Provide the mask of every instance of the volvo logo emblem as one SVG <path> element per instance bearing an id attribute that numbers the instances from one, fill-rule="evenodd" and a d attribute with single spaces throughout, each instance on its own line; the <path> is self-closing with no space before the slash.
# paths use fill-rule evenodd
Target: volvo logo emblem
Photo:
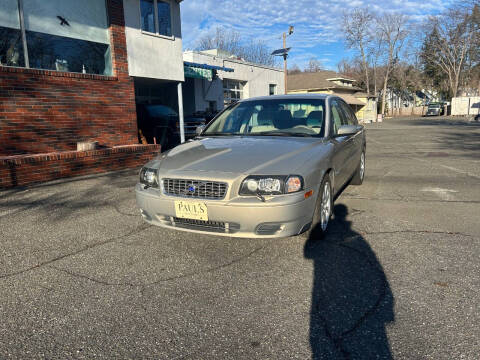
<path id="1" fill-rule="evenodd" d="M 188 192 L 193 194 L 196 190 L 196 187 L 194 185 L 190 185 L 188 188 Z"/>

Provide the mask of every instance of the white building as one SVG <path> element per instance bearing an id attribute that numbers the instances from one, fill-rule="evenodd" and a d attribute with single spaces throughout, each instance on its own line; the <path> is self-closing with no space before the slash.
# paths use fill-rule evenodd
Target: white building
<path id="1" fill-rule="evenodd" d="M 175 109 L 179 109 L 179 97 L 182 93 L 182 84 L 185 80 L 182 53 L 182 40 L 180 6 L 181 0 L 123 0 L 125 21 L 125 32 L 129 75 L 134 77 L 136 104 L 163 104 Z"/>
<path id="2" fill-rule="evenodd" d="M 123 0 L 124 5 L 125 27 L 129 72 L 130 76 L 144 78 L 158 79 L 169 81 L 184 82 L 182 55 L 182 42 L 180 8 L 180 0 Z"/>
<path id="3" fill-rule="evenodd" d="M 184 102 L 185 114 L 189 115 L 198 112 L 209 111 L 213 112 L 221 110 L 227 105 L 235 101 L 252 97 L 284 94 L 285 90 L 283 70 L 258 64 L 250 63 L 215 49 L 201 52 L 189 51 L 182 53 L 185 67 Z"/>

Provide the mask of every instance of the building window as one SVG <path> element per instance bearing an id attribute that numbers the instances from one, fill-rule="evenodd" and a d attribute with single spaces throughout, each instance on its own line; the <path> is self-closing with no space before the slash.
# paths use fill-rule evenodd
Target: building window
<path id="1" fill-rule="evenodd" d="M 158 16 L 158 31 L 159 35 L 172 36 L 171 19 L 170 3 L 158 0 L 157 2 Z"/>
<path id="2" fill-rule="evenodd" d="M 141 26 L 143 31 L 147 31 L 148 32 L 166 36 L 172 36 L 171 13 L 170 3 L 165 1 L 157 0 L 140 0 Z"/>
<path id="3" fill-rule="evenodd" d="M 0 61 L 3 65 L 82 73 L 112 75 L 111 54 L 105 2 L 96 0 L 84 0 L 80 2 L 76 0 L 22 0 L 23 10 L 22 15 L 24 20 L 22 24 L 19 20 L 18 0 L 7 0 L 7 6 L 0 7 Z M 26 41 L 21 40 L 24 33 Z"/>
<path id="4" fill-rule="evenodd" d="M 19 17 L 18 4 L 18 0 L 2 0 L 2 4 L 0 8 L 0 65 L 23 67 L 25 66 L 24 58 L 24 54 L 22 42 L 22 36 Z"/>
<path id="5" fill-rule="evenodd" d="M 227 79 L 224 79 L 223 81 L 224 99 L 224 103 L 226 106 L 243 99 L 243 92 L 245 84 L 245 83 L 240 81 Z"/>
<path id="6" fill-rule="evenodd" d="M 141 14 L 141 20 L 142 30 L 153 33 L 155 33 L 155 19 L 154 0 L 141 0 L 140 2 Z"/>
<path id="7" fill-rule="evenodd" d="M 269 94 L 270 96 L 275 95 L 276 95 L 277 92 L 276 91 L 277 85 L 275 84 L 269 84 Z"/>

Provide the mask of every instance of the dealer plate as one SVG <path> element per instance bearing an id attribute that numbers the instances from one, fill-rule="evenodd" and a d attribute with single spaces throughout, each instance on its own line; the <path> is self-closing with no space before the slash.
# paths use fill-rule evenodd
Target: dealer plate
<path id="1" fill-rule="evenodd" d="M 196 220 L 208 221 L 208 210 L 206 204 L 202 202 L 184 201 L 175 201 L 175 205 L 176 217 L 180 218 Z"/>

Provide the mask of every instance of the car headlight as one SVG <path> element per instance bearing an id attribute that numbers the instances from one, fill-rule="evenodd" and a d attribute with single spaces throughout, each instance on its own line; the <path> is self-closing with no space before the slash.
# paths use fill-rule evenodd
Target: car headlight
<path id="1" fill-rule="evenodd" d="M 304 185 L 304 181 L 302 177 L 297 175 L 288 175 L 284 176 L 248 176 L 242 183 L 239 194 L 242 195 L 276 195 L 294 193 L 303 190 Z"/>
<path id="2" fill-rule="evenodd" d="M 149 187 L 155 188 L 159 188 L 159 184 L 157 172 L 158 170 L 150 168 L 144 167 L 140 172 L 140 183 L 141 183 Z"/>

